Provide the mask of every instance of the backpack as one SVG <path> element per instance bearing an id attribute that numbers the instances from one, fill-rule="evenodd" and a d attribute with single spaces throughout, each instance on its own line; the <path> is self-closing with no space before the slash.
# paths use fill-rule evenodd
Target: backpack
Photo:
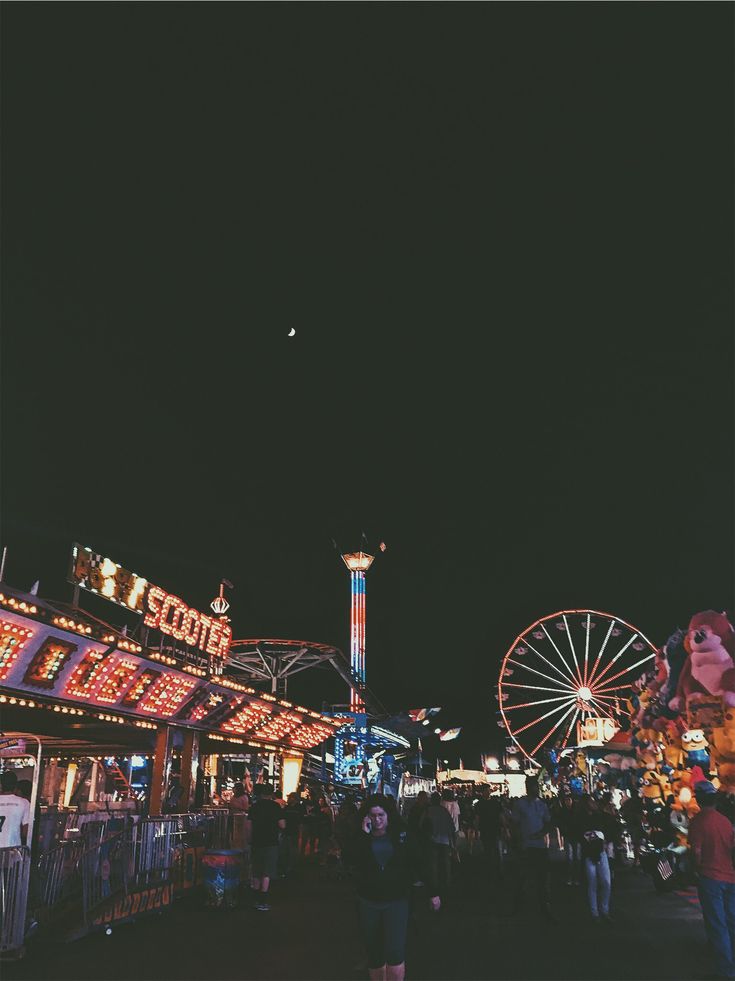
<path id="1" fill-rule="evenodd" d="M 605 844 L 603 831 L 595 830 L 584 831 L 583 838 L 583 856 L 593 861 L 597 861 L 600 857 L 603 851 Z"/>

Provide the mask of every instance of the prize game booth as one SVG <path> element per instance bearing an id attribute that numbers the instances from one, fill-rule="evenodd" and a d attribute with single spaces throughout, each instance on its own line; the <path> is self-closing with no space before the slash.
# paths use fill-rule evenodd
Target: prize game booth
<path id="1" fill-rule="evenodd" d="M 88 549 L 73 546 L 70 576 L 75 588 L 73 605 L 47 601 L 0 583 L 0 769 L 13 769 L 30 802 L 31 819 L 25 844 L 0 848 L 1 895 L 0 955 L 20 955 L 30 926 L 55 939 L 69 939 L 166 907 L 217 871 L 217 865 L 247 856 L 243 816 L 230 814 L 227 804 L 234 780 L 255 784 L 269 780 L 283 797 L 298 788 L 304 756 L 335 734 L 345 720 L 320 713 L 279 697 L 275 674 L 271 693 L 252 686 L 263 679 L 229 656 L 233 633 L 226 617 L 201 613 L 171 594 Z M 80 589 L 86 589 L 140 616 L 133 630 L 114 628 L 79 607 Z M 325 657 L 323 646 L 297 642 L 298 657 Z M 227 606 L 220 590 L 220 615 Z"/>

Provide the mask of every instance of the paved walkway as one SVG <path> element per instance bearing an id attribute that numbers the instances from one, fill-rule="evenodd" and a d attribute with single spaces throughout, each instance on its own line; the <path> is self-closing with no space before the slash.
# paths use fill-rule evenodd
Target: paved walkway
<path id="1" fill-rule="evenodd" d="M 412 923 L 407 972 L 409 979 L 631 979 L 698 979 L 711 973 L 696 895 L 692 890 L 659 895 L 646 875 L 626 869 L 617 874 L 613 889 L 614 925 L 592 926 L 582 889 L 564 886 L 559 865 L 553 867 L 553 899 L 559 923 L 552 924 L 533 916 L 507 915 L 507 890 L 487 888 L 479 863 L 467 861 L 457 876 L 453 893 L 437 916 L 421 910 Z M 293 878 L 273 885 L 272 910 L 264 914 L 249 908 L 228 912 L 207 911 L 191 900 L 179 901 L 171 910 L 116 927 L 110 937 L 99 933 L 65 946 L 34 943 L 23 962 L 2 966 L 3 981 L 122 981 L 247 981 L 251 979 L 314 979 L 356 981 L 367 976 L 350 883 L 306 863 Z"/>

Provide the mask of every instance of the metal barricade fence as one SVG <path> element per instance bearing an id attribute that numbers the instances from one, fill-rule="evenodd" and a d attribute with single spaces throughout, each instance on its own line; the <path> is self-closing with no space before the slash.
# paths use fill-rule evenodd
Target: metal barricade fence
<path id="1" fill-rule="evenodd" d="M 88 846 L 82 854 L 79 863 L 82 881 L 83 914 L 86 921 L 91 912 L 105 899 L 119 893 L 124 893 L 131 878 L 132 836 L 133 828 L 129 826 L 104 837 Z"/>
<path id="2" fill-rule="evenodd" d="M 29 848 L 22 846 L 0 848 L 0 953 L 10 953 L 23 947 L 25 929 L 26 909 L 31 860 Z"/>
<path id="3" fill-rule="evenodd" d="M 40 857 L 38 864 L 39 893 L 38 900 L 41 909 L 51 908 L 74 891 L 76 877 L 76 892 L 80 890 L 78 867 L 80 857 L 87 845 L 83 837 L 68 841 L 63 841 Z"/>
<path id="4" fill-rule="evenodd" d="M 172 867 L 175 847 L 182 834 L 179 829 L 179 823 L 175 816 L 144 819 L 135 826 L 133 836 L 134 850 L 133 877 L 136 885 L 144 885 L 165 879 Z"/>
<path id="5" fill-rule="evenodd" d="M 176 864 L 187 847 L 215 849 L 232 847 L 235 838 L 241 839 L 244 831 L 235 828 L 227 809 L 210 809 L 205 812 L 179 814 L 140 819 L 136 823 L 126 821 L 123 827 L 106 820 L 90 821 L 82 826 L 80 835 L 60 842 L 38 860 L 38 879 L 36 915 L 41 923 L 53 923 L 58 915 L 76 908 L 87 927 L 91 926 L 96 910 L 105 899 L 126 895 L 139 887 L 154 886 L 177 876 Z M 243 847 L 238 840 L 234 847 Z"/>

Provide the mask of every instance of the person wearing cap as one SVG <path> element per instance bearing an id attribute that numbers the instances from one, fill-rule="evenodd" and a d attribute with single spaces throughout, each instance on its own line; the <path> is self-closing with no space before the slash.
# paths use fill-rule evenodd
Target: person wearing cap
<path id="1" fill-rule="evenodd" d="M 704 779 L 695 785 L 695 795 L 701 811 L 691 819 L 688 836 L 694 867 L 698 875 L 698 891 L 707 937 L 714 956 L 717 977 L 735 978 L 735 867 L 733 863 L 733 849 L 735 845 L 735 830 L 730 821 L 716 809 L 718 796 L 716 789 L 710 781 Z"/>

